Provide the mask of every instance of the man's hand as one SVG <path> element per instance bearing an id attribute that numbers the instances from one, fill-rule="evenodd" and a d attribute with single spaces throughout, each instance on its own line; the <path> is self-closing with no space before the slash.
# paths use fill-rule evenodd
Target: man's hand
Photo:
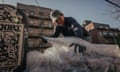
<path id="1" fill-rule="evenodd" d="M 48 43 L 47 39 L 43 38 L 45 37 L 40 37 L 40 38 L 44 43 Z"/>

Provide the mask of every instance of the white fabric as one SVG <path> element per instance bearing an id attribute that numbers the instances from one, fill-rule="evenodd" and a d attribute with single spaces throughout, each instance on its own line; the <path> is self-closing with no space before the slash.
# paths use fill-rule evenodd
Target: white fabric
<path id="1" fill-rule="evenodd" d="M 79 72 L 83 71 L 85 72 L 89 72 L 89 70 L 85 64 L 84 64 L 87 60 L 91 66 L 91 67 L 95 68 L 96 67 L 101 67 L 101 69 L 99 71 L 95 70 L 95 72 L 107 72 L 107 71 L 113 60 L 114 59 L 110 57 L 112 56 L 116 57 L 120 57 L 120 51 L 117 45 L 106 45 L 98 44 L 100 45 L 90 43 L 84 40 L 77 38 L 72 37 L 68 38 L 47 38 L 47 37 L 45 38 L 49 41 L 48 42 L 52 43 L 53 46 L 47 49 L 46 49 L 44 53 L 40 53 L 39 51 L 32 51 L 27 54 L 27 68 L 26 72 L 64 72 L 61 70 L 65 69 L 68 70 L 72 70 L 72 72 Z M 74 47 L 70 47 L 68 46 L 72 43 L 76 43 L 81 45 L 86 46 L 87 51 L 85 52 L 89 54 L 89 56 L 84 56 L 80 54 L 76 54 L 74 51 Z M 78 67 L 75 65 L 79 64 L 78 65 L 81 63 L 84 63 Z M 103 57 L 101 56 L 102 54 L 103 56 Z M 105 56 L 107 57 L 104 57 Z"/>

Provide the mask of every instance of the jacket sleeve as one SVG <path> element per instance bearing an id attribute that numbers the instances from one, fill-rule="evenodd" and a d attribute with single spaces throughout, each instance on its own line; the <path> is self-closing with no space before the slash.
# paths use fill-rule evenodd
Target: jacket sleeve
<path id="1" fill-rule="evenodd" d="M 56 27 L 55 33 L 49 37 L 58 37 L 59 36 L 61 31 L 60 32 L 60 27 Z"/>

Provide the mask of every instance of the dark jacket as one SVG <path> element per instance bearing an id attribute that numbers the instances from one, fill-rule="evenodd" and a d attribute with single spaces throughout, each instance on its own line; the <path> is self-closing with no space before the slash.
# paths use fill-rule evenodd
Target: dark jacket
<path id="1" fill-rule="evenodd" d="M 64 22 L 64 26 L 58 26 L 56 27 L 55 34 L 54 35 L 52 35 L 52 37 L 58 37 L 60 35 L 61 32 L 64 36 L 76 36 L 77 37 L 83 38 L 84 37 L 84 35 L 88 35 L 87 31 L 85 29 L 81 27 L 81 25 L 74 18 L 71 17 L 65 17 L 65 22 Z M 84 33 L 84 32 L 86 32 Z M 86 33 L 86 34 L 85 34 Z"/>

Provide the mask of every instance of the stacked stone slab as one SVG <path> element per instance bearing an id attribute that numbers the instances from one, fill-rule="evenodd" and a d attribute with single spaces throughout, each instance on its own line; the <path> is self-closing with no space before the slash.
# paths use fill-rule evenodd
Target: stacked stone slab
<path id="1" fill-rule="evenodd" d="M 28 33 L 27 36 L 28 34 L 27 42 L 26 40 L 27 44 L 26 42 L 28 48 L 39 48 L 42 43 L 41 38 L 39 37 L 44 36 L 48 36 L 53 34 L 53 26 L 49 17 L 49 14 L 52 9 L 42 7 L 31 5 L 27 5 L 19 3 L 17 5 L 18 10 L 20 10 L 25 13 L 27 20 L 27 24 L 25 25 L 27 33 Z"/>
<path id="2" fill-rule="evenodd" d="M 17 8 L 11 5 L 5 4 L 0 4 L 0 72 L 21 72 L 25 69 L 26 65 L 25 62 L 26 64 L 25 56 L 26 58 L 25 50 L 23 45 L 24 39 L 23 40 L 24 36 L 23 38 L 24 32 L 23 33 L 24 29 L 24 25 L 26 20 L 24 16 L 24 13 L 21 12 L 17 10 Z"/>

